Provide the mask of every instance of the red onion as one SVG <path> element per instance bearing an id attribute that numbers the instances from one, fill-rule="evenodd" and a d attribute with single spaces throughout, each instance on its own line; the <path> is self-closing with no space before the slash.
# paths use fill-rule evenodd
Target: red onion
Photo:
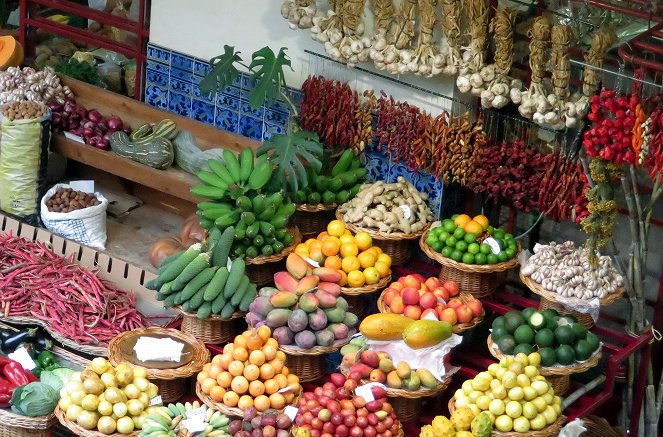
<path id="1" fill-rule="evenodd" d="M 54 112 L 51 117 L 51 122 L 54 127 L 60 127 L 60 126 L 62 122 L 62 117 L 56 112 Z"/>
<path id="2" fill-rule="evenodd" d="M 63 108 L 65 112 L 69 113 L 73 113 L 75 112 L 77 108 L 74 102 L 70 100 L 67 100 L 64 105 Z"/>
<path id="3" fill-rule="evenodd" d="M 106 133 L 108 130 L 106 125 L 104 124 L 99 124 L 96 126 L 96 130 L 98 130 L 102 135 Z"/>
<path id="4" fill-rule="evenodd" d="M 108 118 L 107 123 L 108 129 L 114 132 L 115 131 L 123 130 L 123 124 L 122 119 L 117 116 L 113 115 Z"/>
<path id="5" fill-rule="evenodd" d="M 62 103 L 55 101 L 50 101 L 47 106 L 51 109 L 52 112 L 60 112 L 63 110 L 64 106 Z"/>
<path id="6" fill-rule="evenodd" d="M 78 121 L 70 119 L 67 126 L 67 129 L 70 130 L 77 128 L 80 126 L 78 122 Z"/>
<path id="7" fill-rule="evenodd" d="M 89 127 L 85 127 L 82 132 L 83 132 L 83 136 L 87 138 L 90 137 L 96 137 L 93 129 Z"/>
<path id="8" fill-rule="evenodd" d="M 123 131 L 128 135 L 130 135 L 132 133 L 132 129 L 129 127 L 124 127 Z"/>
<path id="9" fill-rule="evenodd" d="M 107 141 L 110 142 L 111 136 L 112 136 L 112 132 L 108 132 L 104 134 L 102 138 Z"/>
<path id="10" fill-rule="evenodd" d="M 85 128 L 95 129 L 96 125 L 95 123 L 91 121 L 87 121 L 85 122 L 81 121 L 81 125 Z"/>
<path id="11" fill-rule="evenodd" d="M 92 122 L 99 123 L 103 118 L 101 114 L 96 110 L 93 109 L 93 110 L 88 111 L 88 117 Z"/>

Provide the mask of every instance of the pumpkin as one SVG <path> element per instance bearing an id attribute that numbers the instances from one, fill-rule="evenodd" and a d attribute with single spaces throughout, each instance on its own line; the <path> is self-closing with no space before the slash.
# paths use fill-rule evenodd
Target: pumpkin
<path id="1" fill-rule="evenodd" d="M 157 240 L 152 246 L 149 253 L 149 260 L 154 267 L 159 267 L 161 261 L 172 254 L 186 250 L 188 247 L 179 237 L 165 237 Z"/>
<path id="2" fill-rule="evenodd" d="M 202 242 L 205 238 L 207 234 L 206 230 L 200 226 L 200 220 L 198 216 L 194 214 L 187 218 L 184 222 L 181 228 L 179 238 L 184 242 L 194 241 L 192 244 L 198 242 Z"/>
<path id="3" fill-rule="evenodd" d="M 20 43 L 11 35 L 0 36 L 0 70 L 5 70 L 10 67 L 18 67 L 23 63 L 24 57 L 24 52 Z"/>

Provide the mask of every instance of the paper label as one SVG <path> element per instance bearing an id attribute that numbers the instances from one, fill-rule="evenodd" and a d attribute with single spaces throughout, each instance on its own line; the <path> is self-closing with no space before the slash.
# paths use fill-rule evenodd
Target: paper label
<path id="1" fill-rule="evenodd" d="M 402 210 L 404 215 L 404 219 L 409 220 L 412 215 L 411 208 L 407 205 L 399 205 L 400 209 Z"/>
<path id="2" fill-rule="evenodd" d="M 93 193 L 95 192 L 95 188 L 94 181 L 92 180 L 83 180 L 81 181 L 70 181 L 69 186 L 74 190 L 83 192 L 88 193 Z"/>
<path id="3" fill-rule="evenodd" d="M 426 320 L 439 321 L 439 320 L 436 316 L 434 312 L 430 312 L 422 319 Z"/>
<path id="4" fill-rule="evenodd" d="M 203 422 L 205 422 L 206 416 L 206 409 L 202 407 L 194 409 L 193 409 L 186 412 L 187 420 Z"/>
<path id="5" fill-rule="evenodd" d="M 496 255 L 500 253 L 501 249 L 499 244 L 494 238 L 490 237 L 483 241 L 483 243 L 485 243 L 489 245 L 491 249 L 491 252 Z"/>
<path id="6" fill-rule="evenodd" d="M 188 432 L 193 433 L 201 432 L 205 430 L 207 428 L 207 424 L 203 421 L 201 421 L 197 419 L 186 419 L 181 422 Z"/>
<path id="7" fill-rule="evenodd" d="M 278 389 L 278 393 L 286 393 L 297 387 L 296 385 L 292 385 L 283 388 L 279 390 Z"/>
<path id="8" fill-rule="evenodd" d="M 157 395 L 150 400 L 149 405 L 149 406 L 153 406 L 160 405 L 164 402 L 162 402 L 162 397 L 159 395 Z"/>
<path id="9" fill-rule="evenodd" d="M 230 271 L 232 266 L 232 261 L 230 257 L 227 260 L 227 267 L 228 271 Z"/>
<path id="10" fill-rule="evenodd" d="M 358 387 L 355 390 L 355 394 L 362 397 L 367 403 L 375 400 L 374 396 L 371 389 L 375 386 L 385 388 L 384 385 L 376 382 L 372 382 Z"/>
<path id="11" fill-rule="evenodd" d="M 309 258 L 305 257 L 302 258 L 309 264 L 316 268 L 319 268 L 320 266 L 321 265 L 317 262 Z"/>
<path id="12" fill-rule="evenodd" d="M 71 140 L 84 144 L 84 139 L 81 137 L 77 135 L 65 131 L 64 133 L 65 137 Z"/>
<path id="13" fill-rule="evenodd" d="M 284 410 L 284 414 L 286 415 L 294 422 L 296 417 L 298 413 L 298 408 L 289 405 L 287 406 L 286 406 Z"/>
<path id="14" fill-rule="evenodd" d="M 37 367 L 35 363 L 28 353 L 28 352 L 23 346 L 14 352 L 7 355 L 9 358 L 19 363 L 26 370 L 32 370 Z"/>

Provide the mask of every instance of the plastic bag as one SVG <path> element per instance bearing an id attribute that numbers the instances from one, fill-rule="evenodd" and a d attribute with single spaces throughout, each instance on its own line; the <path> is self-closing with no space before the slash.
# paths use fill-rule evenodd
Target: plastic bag
<path id="1" fill-rule="evenodd" d="M 56 184 L 41 198 L 41 218 L 44 226 L 52 232 L 66 238 L 94 248 L 104 250 L 107 237 L 106 228 L 106 211 L 108 204 L 108 200 L 100 193 L 94 193 L 97 198 L 101 203 L 98 205 L 66 213 L 52 212 L 48 210 L 46 203 L 57 191 L 60 188 L 69 188 L 69 185 L 63 184 Z"/>
<path id="2" fill-rule="evenodd" d="M 0 151 L 0 209 L 10 214 L 18 217 L 30 224 L 35 226 L 39 225 L 39 212 L 40 198 L 45 189 L 45 179 L 51 133 L 50 128 L 50 113 L 45 116 L 37 119 L 23 120 L 10 120 L 0 115 L 1 128 Z"/>

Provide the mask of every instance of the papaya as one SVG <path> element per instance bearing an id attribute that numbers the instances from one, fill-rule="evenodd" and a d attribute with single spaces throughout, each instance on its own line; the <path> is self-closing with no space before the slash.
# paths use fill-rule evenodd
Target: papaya
<path id="1" fill-rule="evenodd" d="M 442 341 L 450 337 L 452 333 L 452 325 L 444 321 L 422 320 L 417 320 L 405 327 L 402 334 L 402 338 L 407 345 L 413 349 L 419 349 L 434 346 L 438 344 Z"/>
<path id="2" fill-rule="evenodd" d="M 402 338 L 405 329 L 415 321 L 399 314 L 380 313 L 367 316 L 361 323 L 359 327 L 360 332 L 367 338 L 373 340 L 398 340 Z"/>

